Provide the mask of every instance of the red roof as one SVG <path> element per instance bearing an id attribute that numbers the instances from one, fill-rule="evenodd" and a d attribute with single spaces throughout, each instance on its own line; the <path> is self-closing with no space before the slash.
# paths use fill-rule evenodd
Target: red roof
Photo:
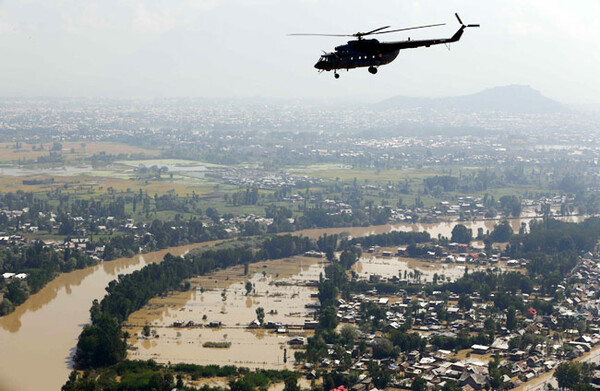
<path id="1" fill-rule="evenodd" d="M 346 387 L 343 385 L 340 386 L 332 389 L 329 391 L 348 391 Z"/>
<path id="2" fill-rule="evenodd" d="M 529 308 L 531 309 L 528 309 L 528 313 L 532 315 L 536 315 L 537 314 L 537 310 L 533 308 Z"/>

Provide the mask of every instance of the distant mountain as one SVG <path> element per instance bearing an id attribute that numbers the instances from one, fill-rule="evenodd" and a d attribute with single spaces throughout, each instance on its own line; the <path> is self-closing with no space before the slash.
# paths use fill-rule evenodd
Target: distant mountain
<path id="1" fill-rule="evenodd" d="M 436 98 L 419 98 L 398 96 L 382 101 L 374 106 L 379 109 L 411 109 L 418 108 L 436 110 L 453 110 L 463 112 L 479 112 L 490 111 L 529 114 L 545 114 L 570 111 L 565 105 L 544 96 L 538 91 L 533 89 L 529 86 L 517 85 L 490 88 L 475 94 L 454 97 Z"/>

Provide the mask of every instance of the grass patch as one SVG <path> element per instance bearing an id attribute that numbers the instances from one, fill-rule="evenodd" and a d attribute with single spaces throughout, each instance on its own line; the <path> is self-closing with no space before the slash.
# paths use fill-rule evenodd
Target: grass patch
<path id="1" fill-rule="evenodd" d="M 204 342 L 202 346 L 206 348 L 218 348 L 222 349 L 226 348 L 230 348 L 232 344 L 230 343 L 232 342 L 214 342 L 208 341 L 210 342 Z"/>

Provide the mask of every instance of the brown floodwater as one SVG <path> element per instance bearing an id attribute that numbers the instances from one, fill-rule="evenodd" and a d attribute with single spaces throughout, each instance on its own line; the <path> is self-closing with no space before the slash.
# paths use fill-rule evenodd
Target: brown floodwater
<path id="1" fill-rule="evenodd" d="M 353 270 L 358 274 L 359 278 L 368 279 L 370 275 L 376 275 L 387 278 L 391 278 L 396 276 L 404 280 L 405 272 L 408 280 L 412 280 L 411 275 L 417 269 L 420 273 L 420 282 L 432 282 L 436 273 L 442 281 L 454 281 L 463 276 L 467 267 L 470 272 L 481 270 L 485 270 L 491 267 L 497 268 L 503 271 L 518 271 L 525 272 L 522 268 L 508 267 L 504 260 L 492 266 L 469 264 L 444 263 L 438 260 L 429 262 L 416 259 L 400 257 L 384 257 L 370 254 L 366 254 L 353 266 Z"/>
<path id="2" fill-rule="evenodd" d="M 250 266 L 248 276 L 243 276 L 243 267 L 236 267 L 192 279 L 192 291 L 175 293 L 167 297 L 152 299 L 148 305 L 130 316 L 126 327 L 134 337 L 128 355 L 132 359 L 153 359 L 159 362 L 181 362 L 201 364 L 235 365 L 253 368 L 292 369 L 295 362 L 292 348 L 286 342 L 293 336 L 309 337 L 312 333 L 301 329 L 306 319 L 313 319 L 305 305 L 315 300 L 310 294 L 318 292 L 315 286 L 305 286 L 308 281 L 316 282 L 324 271 L 324 264 L 321 259 L 301 257 L 256 263 Z M 278 334 L 273 330 L 253 330 L 246 327 L 256 316 L 257 307 L 265 308 L 265 321 L 279 322 L 288 327 L 288 334 Z M 150 324 L 159 338 L 144 339 L 139 331 L 146 324 Z M 229 348 L 207 348 L 202 345 L 207 342 L 227 342 L 231 344 Z M 175 321 L 194 322 L 202 327 L 179 328 L 172 327 Z M 207 328 L 208 322 L 221 322 L 222 326 L 218 328 Z M 246 282 L 252 283 L 254 289 L 247 295 Z M 287 348 L 287 362 L 284 363 L 284 355 Z"/>
<path id="3" fill-rule="evenodd" d="M 484 233 L 489 230 L 491 232 L 500 221 L 496 220 L 486 220 L 464 221 L 459 222 L 453 221 L 447 221 L 435 223 L 418 223 L 414 224 L 408 223 L 387 224 L 378 226 L 318 229 L 311 229 L 298 232 L 312 238 L 317 238 L 323 234 L 346 233 L 353 237 L 357 237 L 390 232 L 392 231 L 419 232 L 425 231 L 429 232 L 432 238 L 436 238 L 440 235 L 450 239 L 452 230 L 456 224 L 462 224 L 473 230 L 473 236 L 476 236 L 479 228 L 483 229 Z M 515 232 L 519 232 L 522 222 L 528 225 L 531 220 L 538 220 L 541 218 L 528 217 L 517 219 L 507 219 Z M 579 222 L 584 220 L 590 216 L 586 216 L 574 215 L 576 216 L 560 217 L 557 219 L 570 222 Z"/>
<path id="4" fill-rule="evenodd" d="M 62 274 L 32 296 L 12 313 L 0 319 L 0 390 L 38 391 L 43 390 L 59 390 L 66 380 L 70 371 L 70 358 L 83 324 L 89 323 L 89 310 L 92 300 L 102 298 L 105 293 L 105 287 L 120 274 L 127 274 L 140 269 L 150 263 L 160 262 L 168 251 L 178 256 L 194 248 L 211 243 L 193 245 L 183 246 L 132 257 L 119 259 L 84 269 Z"/>
<path id="5" fill-rule="evenodd" d="M 92 300 L 102 298 L 108 283 L 120 274 L 127 274 L 139 269 L 149 263 L 160 262 L 168 251 L 177 256 L 193 248 L 215 244 L 210 242 L 173 248 L 129 258 L 123 258 L 59 276 L 17 308 L 15 312 L 0 319 L 0 390 L 17 390 L 21 391 L 58 390 L 67 379 L 71 363 L 70 358 L 82 327 L 89 321 L 89 310 Z M 289 278 L 295 274 L 316 272 L 320 266 L 297 266 L 303 270 L 288 269 L 286 277 L 283 268 L 279 274 L 269 263 L 266 270 L 267 275 L 261 282 L 262 270 L 255 270 L 252 280 L 257 287 L 257 296 L 245 297 L 245 278 L 237 279 L 237 285 L 228 283 L 227 276 L 213 278 L 213 287 L 208 280 L 201 283 L 206 290 L 202 295 L 199 291 L 187 292 L 190 297 L 182 297 L 166 309 L 158 306 L 154 311 L 155 318 L 143 318 L 153 322 L 161 322 L 161 317 L 168 319 L 195 320 L 190 316 L 201 312 L 188 310 L 189 318 L 181 306 L 200 306 L 203 300 L 210 303 L 221 299 L 219 310 L 214 309 L 212 305 L 204 307 L 208 320 L 216 320 L 222 317 L 226 327 L 220 330 L 194 329 L 185 332 L 180 330 L 181 336 L 171 329 L 157 329 L 160 341 L 163 336 L 174 346 L 188 346 L 185 355 L 195 360 L 198 355 L 197 350 L 201 350 L 204 357 L 214 357 L 218 362 L 249 361 L 259 366 L 276 367 L 281 365 L 283 344 L 288 338 L 269 334 L 247 331 L 242 326 L 251 320 L 256 307 L 260 304 L 268 312 L 272 309 L 277 309 L 277 315 L 267 315 L 265 319 L 291 324 L 303 321 L 303 304 L 310 289 L 305 287 L 290 287 L 286 290 L 281 288 L 282 297 L 268 297 L 265 285 L 282 278 Z M 434 224 L 398 224 L 368 227 L 305 230 L 295 233 L 315 238 L 325 233 L 329 234 L 346 232 L 355 237 L 395 230 L 416 231 L 428 230 L 434 238 L 438 235 L 450 236 L 454 221 Z M 235 346 L 256 340 L 271 347 L 263 359 L 252 356 L 254 343 L 244 348 Z M 230 349 L 212 349 L 199 347 L 198 341 L 207 342 L 225 341 L 233 342 Z M 149 354 L 162 352 L 162 347 L 151 348 L 154 340 L 145 341 L 150 348 L 142 347 L 133 352 L 144 358 Z M 498 221 L 463 222 L 476 233 L 478 227 L 491 230 Z M 242 355 L 233 359 L 224 351 L 239 349 Z M 511 220 L 514 229 L 518 230 L 521 220 Z M 222 288 L 227 288 L 227 300 L 223 301 L 221 295 Z M 295 307 L 301 315 L 289 315 Z M 570 221 L 579 221 L 585 217 L 574 216 Z M 288 358 L 293 360 L 293 350 L 288 349 Z M 295 293 L 299 294 L 288 304 L 287 302 Z"/>

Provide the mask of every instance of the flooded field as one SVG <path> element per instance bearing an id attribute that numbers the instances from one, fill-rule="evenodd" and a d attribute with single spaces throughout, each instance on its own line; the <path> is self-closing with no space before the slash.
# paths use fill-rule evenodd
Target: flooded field
<path id="1" fill-rule="evenodd" d="M 378 275 L 382 277 L 390 278 L 396 276 L 402 279 L 408 278 L 411 281 L 411 276 L 415 276 L 415 270 L 419 270 L 420 282 L 431 282 L 436 273 L 440 279 L 453 281 L 463 276 L 466 268 L 471 272 L 481 270 L 485 270 L 491 267 L 497 267 L 501 270 L 506 270 L 523 271 L 522 269 L 514 267 L 507 267 L 505 262 L 500 262 L 493 266 L 469 264 L 444 263 L 440 261 L 433 261 L 429 262 L 421 260 L 401 257 L 385 257 L 369 254 L 364 254 L 362 258 L 353 266 L 353 270 L 358 274 L 360 278 L 368 279 L 369 275 Z"/>
<path id="2" fill-rule="evenodd" d="M 231 268 L 192 280 L 192 291 L 154 299 L 143 309 L 131 315 L 127 327 L 132 335 L 139 335 L 128 354 L 131 359 L 154 359 L 158 362 L 184 362 L 200 364 L 237 365 L 253 368 L 292 369 L 294 362 L 293 350 L 286 342 L 293 336 L 309 337 L 310 331 L 302 330 L 305 320 L 314 318 L 305 306 L 315 299 L 310 295 L 317 292 L 316 287 L 305 284 L 318 282 L 320 272 L 324 274 L 324 263 L 320 259 L 300 257 L 293 257 L 288 259 L 264 262 L 251 265 L 247 276 L 243 276 L 243 267 Z M 277 334 L 274 330 L 250 329 L 246 326 L 256 318 L 256 310 L 259 306 L 265 309 L 265 322 L 279 322 L 287 328 L 287 334 Z M 146 339 L 140 336 L 141 329 L 147 322 L 157 331 L 158 338 Z M 202 347 L 205 342 L 228 342 L 232 345 L 227 348 L 214 348 Z M 181 328 L 172 326 L 175 321 L 186 323 L 191 321 L 200 327 Z M 221 326 L 213 328 L 208 327 L 209 322 L 221 322 Z M 246 284 L 248 280 L 253 286 L 252 291 L 247 295 Z M 287 363 L 284 363 L 284 353 L 287 348 Z"/>
<path id="3" fill-rule="evenodd" d="M 406 275 L 410 280 L 416 269 L 420 272 L 420 280 L 424 282 L 433 280 L 434 273 L 454 280 L 463 276 L 465 269 L 465 265 L 449 264 L 443 264 L 440 262 L 425 262 L 414 259 L 399 257 L 387 257 L 373 256 L 366 254 L 353 266 L 353 270 L 358 274 L 360 278 L 368 279 L 368 275 L 378 275 L 382 277 L 390 278 L 396 276 L 402 278 Z M 469 264 L 469 270 L 476 270 L 474 266 Z"/>

